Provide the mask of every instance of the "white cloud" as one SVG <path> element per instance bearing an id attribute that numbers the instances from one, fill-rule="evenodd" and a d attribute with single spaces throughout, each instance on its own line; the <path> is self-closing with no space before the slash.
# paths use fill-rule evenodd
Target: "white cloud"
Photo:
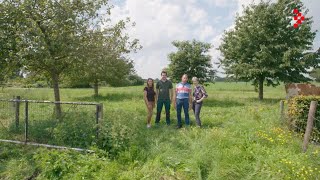
<path id="1" fill-rule="evenodd" d="M 226 7 L 231 6 L 235 3 L 236 3 L 237 0 L 205 0 L 206 3 L 212 5 L 216 6 L 217 7 Z"/>
<path id="2" fill-rule="evenodd" d="M 135 63 L 135 68 L 138 74 L 145 78 L 150 77 L 157 78 L 161 69 L 168 65 L 167 55 L 175 50 L 171 42 L 174 40 L 181 40 L 200 39 L 205 41 L 208 38 L 214 37 L 218 32 L 208 23 L 211 20 L 206 11 L 195 4 L 198 1 L 192 0 L 186 0 L 188 1 L 178 0 L 169 1 L 165 0 L 126 0 L 121 7 L 116 5 L 114 9 L 111 10 L 112 19 L 116 21 L 125 17 L 128 16 L 136 23 L 135 27 L 128 30 L 129 35 L 133 38 L 138 38 L 144 48 L 132 57 Z"/>
<path id="3" fill-rule="evenodd" d="M 216 30 L 210 25 L 204 25 L 203 28 L 199 29 L 196 32 L 195 30 L 194 36 L 198 36 L 199 40 L 204 41 L 205 41 L 210 38 L 214 35 L 218 34 Z"/>
<path id="4" fill-rule="evenodd" d="M 206 12 L 202 9 L 195 7 L 191 5 L 187 5 L 189 6 L 186 6 L 186 14 L 190 16 L 189 17 L 190 23 L 202 23 L 200 24 L 206 23 L 207 18 L 208 16 Z"/>
<path id="5" fill-rule="evenodd" d="M 116 5 L 111 11 L 111 18 L 115 21 L 126 17 L 130 17 L 132 21 L 136 22 L 136 27 L 128 29 L 129 35 L 133 38 L 138 38 L 144 48 L 136 54 L 132 55 L 135 63 L 135 68 L 140 76 L 145 78 L 150 77 L 155 78 L 159 77 L 159 71 L 168 65 L 167 55 L 171 52 L 176 51 L 171 42 L 174 40 L 184 40 L 199 39 L 199 40 L 212 43 L 214 47 L 210 52 L 213 58 L 211 62 L 216 63 L 221 53 L 216 49 L 221 43 L 221 38 L 224 30 L 221 26 L 230 29 L 234 27 L 234 19 L 237 12 L 241 14 L 243 7 L 253 3 L 257 3 L 261 0 L 204 0 L 200 3 L 196 0 L 126 0 L 119 5 Z M 320 13 L 317 9 L 320 5 L 320 1 L 316 0 L 304 0 L 305 5 L 310 9 L 309 14 L 313 16 L 315 21 L 313 29 L 320 29 Z M 224 10 L 230 12 L 228 17 L 220 13 Z M 320 42 L 315 42 L 315 47 L 320 46 Z M 319 34 L 316 39 L 320 41 Z M 213 10 L 208 11 L 209 8 Z"/>

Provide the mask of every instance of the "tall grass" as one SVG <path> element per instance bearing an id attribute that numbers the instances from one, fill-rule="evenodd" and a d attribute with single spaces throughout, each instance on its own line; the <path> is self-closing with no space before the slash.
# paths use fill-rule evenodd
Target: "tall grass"
<path id="1" fill-rule="evenodd" d="M 172 126 L 165 126 L 165 113 L 162 113 L 161 123 L 159 127 L 146 128 L 146 110 L 143 100 L 142 87 L 102 88 L 100 97 L 93 97 L 92 89 L 61 89 L 62 101 L 96 101 L 104 104 L 104 122 L 109 128 L 105 135 L 109 145 L 104 148 L 96 149 L 96 153 L 90 154 L 34 148 L 0 143 L 0 178 L 5 179 L 35 177 L 39 179 L 305 179 L 320 179 L 320 148 L 311 144 L 307 153 L 301 153 L 301 138 L 288 130 L 279 120 L 279 100 L 285 97 L 284 87 L 280 86 L 276 88 L 265 87 L 265 101 L 259 101 L 252 85 L 244 83 L 216 83 L 206 87 L 210 98 L 205 100 L 201 115 L 203 123 L 203 128 L 195 128 L 195 117 L 191 116 L 192 124 L 190 128 L 175 129 L 176 119 L 176 112 L 171 109 Z M 21 95 L 23 99 L 34 99 L 53 100 L 53 93 L 51 89 L 15 89 L 11 88 L 4 90 L 1 98 Z M 20 166 L 20 170 L 15 167 Z"/>

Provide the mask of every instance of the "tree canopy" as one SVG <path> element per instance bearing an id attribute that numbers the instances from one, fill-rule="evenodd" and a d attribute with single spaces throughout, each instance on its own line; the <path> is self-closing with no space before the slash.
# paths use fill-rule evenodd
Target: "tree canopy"
<path id="1" fill-rule="evenodd" d="M 0 38 L 2 48 L 7 50 L 1 52 L 0 56 L 1 60 L 0 66 L 17 65 L 11 67 L 23 68 L 27 72 L 47 77 L 51 82 L 54 89 L 54 93 L 55 101 L 60 101 L 60 96 L 59 85 L 62 77 L 74 76 L 74 72 L 79 77 L 79 73 L 83 73 L 87 79 L 93 83 L 107 77 L 116 77 L 116 73 L 124 73 L 132 69 L 132 63 L 123 55 L 139 48 L 138 40 L 130 41 L 128 36 L 123 31 L 128 21 L 121 21 L 114 25 L 110 23 L 109 15 L 111 6 L 108 4 L 108 0 L 91 0 L 87 1 L 83 0 L 68 0 L 60 1 L 42 0 L 38 1 L 28 0 L 23 1 L 7 0 L 1 1 Z M 60 105 L 56 104 L 56 113 L 59 118 L 62 111 Z"/>
<path id="2" fill-rule="evenodd" d="M 81 50 L 82 56 L 81 62 L 78 66 L 74 68 L 71 77 L 74 81 L 79 81 L 93 84 L 96 97 L 98 94 L 98 89 L 99 83 L 104 82 L 110 85 L 114 86 L 118 86 L 118 84 L 122 84 L 122 80 L 126 78 L 130 73 L 134 71 L 133 66 L 133 62 L 126 55 L 132 52 L 136 52 L 136 50 L 141 49 L 138 39 L 134 39 L 131 41 L 127 34 L 123 33 L 127 26 L 130 22 L 129 18 L 125 21 L 121 20 L 117 24 L 107 28 L 91 30 L 86 34 L 84 42 L 83 50 Z M 79 72 L 82 75 L 79 78 Z"/>
<path id="3" fill-rule="evenodd" d="M 268 85 L 277 86 L 282 82 L 286 83 L 291 82 L 302 82 L 311 80 L 302 74 L 308 74 L 308 69 L 318 66 L 319 60 L 316 53 L 310 52 L 316 33 L 311 31 L 312 17 L 306 17 L 304 21 L 298 28 L 294 28 L 291 23 L 293 15 L 293 9 L 298 8 L 306 16 L 308 11 L 300 1 L 296 2 L 288 0 L 280 0 L 276 3 L 262 2 L 256 5 L 251 5 L 245 8 L 242 16 L 237 16 L 234 28 L 224 34 L 219 50 L 222 52 L 221 64 L 228 75 L 240 80 L 253 81 L 254 85 L 259 87 L 259 99 L 263 99 L 263 87 L 265 82 Z"/>
<path id="4" fill-rule="evenodd" d="M 170 63 L 169 68 L 170 75 L 173 81 L 178 82 L 180 81 L 183 74 L 186 74 L 190 77 L 197 77 L 201 83 L 209 81 L 212 79 L 212 73 L 215 73 L 212 70 L 211 56 L 208 53 L 212 46 L 211 44 L 202 42 L 195 40 L 191 41 L 175 41 L 171 43 L 178 49 L 177 52 L 173 52 L 168 55 Z"/>

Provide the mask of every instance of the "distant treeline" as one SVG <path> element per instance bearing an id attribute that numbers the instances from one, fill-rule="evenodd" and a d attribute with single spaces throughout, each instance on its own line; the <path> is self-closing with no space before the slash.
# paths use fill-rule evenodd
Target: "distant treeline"
<path id="1" fill-rule="evenodd" d="M 52 88 L 53 86 L 51 80 L 43 77 L 42 78 L 38 77 L 37 78 L 33 77 L 27 77 L 17 76 L 15 77 L 10 79 L 5 82 L 4 81 L 0 81 L 0 86 L 5 87 L 12 87 L 31 88 Z M 101 86 L 121 87 L 130 86 L 138 86 L 143 85 L 145 81 L 143 78 L 136 74 L 130 74 L 125 78 L 120 80 L 118 83 L 110 84 L 104 81 L 102 81 L 98 84 Z M 61 83 L 60 87 L 63 88 L 92 88 L 93 84 L 89 83 L 86 81 L 77 81 L 71 80 L 67 78 L 61 79 Z"/>

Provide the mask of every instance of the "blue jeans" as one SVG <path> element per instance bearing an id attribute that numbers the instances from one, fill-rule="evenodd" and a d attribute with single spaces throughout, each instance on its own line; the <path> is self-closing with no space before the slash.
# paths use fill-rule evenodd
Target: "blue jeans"
<path id="1" fill-rule="evenodd" d="M 170 125 L 170 100 L 165 100 L 159 99 L 157 102 L 157 111 L 155 123 L 159 123 L 162 109 L 164 104 L 165 107 L 166 117 L 166 121 L 167 125 Z"/>
<path id="2" fill-rule="evenodd" d="M 184 111 L 185 117 L 185 123 L 186 125 L 190 125 L 189 114 L 189 99 L 187 98 L 183 99 L 177 99 L 176 103 L 177 117 L 178 122 L 178 126 L 182 126 L 181 118 L 181 114 L 182 106 Z"/>

